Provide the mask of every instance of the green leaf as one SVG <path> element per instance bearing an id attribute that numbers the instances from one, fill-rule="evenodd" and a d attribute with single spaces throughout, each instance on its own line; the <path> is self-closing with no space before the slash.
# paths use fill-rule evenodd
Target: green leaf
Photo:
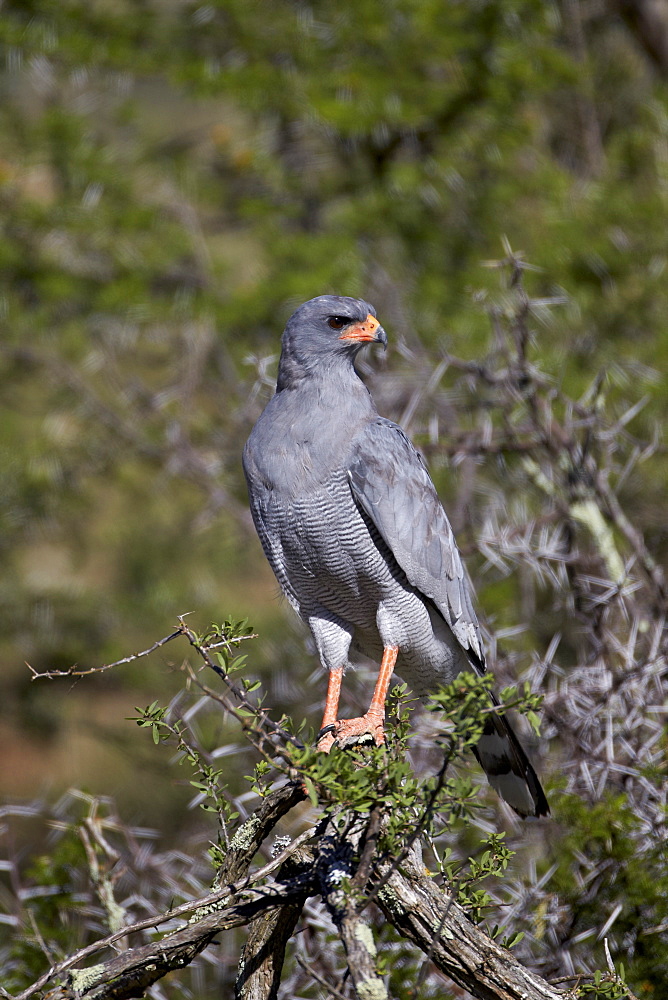
<path id="1" fill-rule="evenodd" d="M 317 808 L 319 801 L 317 792 L 314 784 L 308 776 L 303 778 L 307 793 L 312 805 Z"/>

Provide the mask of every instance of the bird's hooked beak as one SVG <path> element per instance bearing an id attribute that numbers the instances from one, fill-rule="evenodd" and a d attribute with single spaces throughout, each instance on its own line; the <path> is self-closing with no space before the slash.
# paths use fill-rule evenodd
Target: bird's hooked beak
<path id="1" fill-rule="evenodd" d="M 387 335 L 377 319 L 369 313 L 364 321 L 356 323 L 346 328 L 345 332 L 341 335 L 339 339 L 356 341 L 362 343 L 378 343 L 382 345 L 385 350 L 387 347 Z"/>

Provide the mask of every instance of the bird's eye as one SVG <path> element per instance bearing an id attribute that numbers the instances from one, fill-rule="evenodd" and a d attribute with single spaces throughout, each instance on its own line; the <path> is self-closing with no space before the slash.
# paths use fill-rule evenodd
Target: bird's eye
<path id="1" fill-rule="evenodd" d="M 328 319 L 328 324 L 332 329 L 337 330 L 341 330 L 351 321 L 346 318 L 338 316 L 333 316 Z"/>

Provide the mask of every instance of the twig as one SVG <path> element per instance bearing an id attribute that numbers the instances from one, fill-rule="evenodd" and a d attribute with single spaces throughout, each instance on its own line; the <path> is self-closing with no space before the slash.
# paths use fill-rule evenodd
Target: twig
<path id="1" fill-rule="evenodd" d="M 364 837 L 364 846 L 356 872 L 352 882 L 353 891 L 363 893 L 367 884 L 378 843 L 378 838 L 380 834 L 383 814 L 380 806 L 376 804 L 371 811 L 367 828 Z"/>
<path id="2" fill-rule="evenodd" d="M 297 962 L 303 970 L 309 974 L 313 979 L 327 990 L 330 996 L 337 1000 L 349 1000 L 338 989 L 330 984 L 310 965 L 300 956 L 295 956 Z"/>
<path id="3" fill-rule="evenodd" d="M 109 847 L 104 838 L 100 836 L 92 818 L 88 817 L 79 828 L 79 835 L 84 847 L 90 877 L 99 900 L 106 914 L 109 930 L 113 933 L 122 928 L 126 917 L 126 911 L 117 901 L 114 895 L 113 879 L 108 871 L 104 871 L 98 859 L 93 840 L 97 842 L 114 862 L 118 859 L 118 853 Z"/>
<path id="4" fill-rule="evenodd" d="M 25 663 L 32 675 L 31 680 L 50 679 L 61 677 L 81 677 L 105 671 L 117 666 L 132 662 L 140 658 L 147 656 L 162 646 L 183 634 L 181 628 L 169 635 L 158 640 L 145 650 L 127 656 L 111 663 L 91 668 L 80 668 L 75 664 L 66 670 L 46 671 L 39 672 L 28 663 Z"/>
<path id="5" fill-rule="evenodd" d="M 55 960 L 52 952 L 47 945 L 37 923 L 37 922 L 33 908 L 28 908 L 28 915 L 33 933 L 42 951 L 49 962 L 53 963 Z"/>
<path id="6" fill-rule="evenodd" d="M 309 876 L 313 872 L 314 856 L 311 851 L 297 853 L 293 850 L 291 857 L 281 866 L 280 875 L 281 880 L 302 879 L 303 892 L 277 909 L 260 914 L 250 922 L 248 936 L 240 957 L 235 992 L 236 1000 L 277 1000 L 287 943 L 292 935 L 307 898 L 312 889 Z"/>
<path id="7" fill-rule="evenodd" d="M 273 721 L 265 710 L 252 703 L 248 698 L 244 689 L 232 681 L 227 671 L 212 659 L 208 651 L 209 647 L 199 639 L 180 617 L 180 630 L 207 665 L 212 670 L 220 677 L 239 703 L 239 708 L 223 703 L 227 709 L 241 724 L 246 734 L 252 729 L 263 740 L 269 740 L 267 732 L 279 737 L 283 741 L 301 748 L 301 744 L 295 737 Z M 249 723 L 249 718 L 253 718 L 253 723 Z M 250 716 L 243 715 L 246 711 Z"/>
<path id="8" fill-rule="evenodd" d="M 410 835 L 397 856 L 390 864 L 388 869 L 377 881 L 366 898 L 363 909 L 376 900 L 379 894 L 388 882 L 391 876 L 408 857 L 415 843 L 422 835 L 431 818 L 438 796 L 444 785 L 447 769 L 453 758 L 454 753 L 451 747 L 445 755 L 433 789 L 426 803 L 421 816 L 416 823 Z"/>

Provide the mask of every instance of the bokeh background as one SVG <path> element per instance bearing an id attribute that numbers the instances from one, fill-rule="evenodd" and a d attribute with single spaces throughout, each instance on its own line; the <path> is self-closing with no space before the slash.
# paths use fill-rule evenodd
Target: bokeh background
<path id="1" fill-rule="evenodd" d="M 383 414 L 402 421 L 427 450 L 444 499 L 460 497 L 459 470 L 445 458 L 448 422 L 430 423 L 433 399 L 449 390 L 446 370 L 429 382 L 445 350 L 476 360 L 490 342 L 489 301 L 504 294 L 494 262 L 512 248 L 533 265 L 524 278 L 531 295 L 547 304 L 532 351 L 542 367 L 574 399 L 604 370 L 611 404 L 644 399 L 632 432 L 655 447 L 625 484 L 625 499 L 657 562 L 666 559 L 666 459 L 660 433 L 668 405 L 663 374 L 668 358 L 667 234 L 668 176 L 668 14 L 665 4 L 608 0 L 393 0 L 357 3 L 157 0 L 11 0 L 0 5 L 0 700 L 0 794 L 5 802 L 56 801 L 71 786 L 114 797 L 128 820 L 161 828 L 176 840 L 190 821 L 188 788 L 167 775 L 168 762 L 127 717 L 156 697 L 166 704 L 184 684 L 175 648 L 83 681 L 32 681 L 26 662 L 39 671 L 108 663 L 166 636 L 180 613 L 197 629 L 229 616 L 248 619 L 259 635 L 252 648 L 252 670 L 266 685 L 269 705 L 316 725 L 324 686 L 302 632 L 283 605 L 250 523 L 240 462 L 243 440 L 272 391 L 280 332 L 296 304 L 323 291 L 361 296 L 373 302 L 391 340 L 387 357 L 368 356 L 361 365 Z M 475 579 L 485 617 L 512 628 L 523 580 L 479 575 Z M 480 498 L 474 490 L 451 511 L 465 551 L 475 535 Z M 523 648 L 545 651 L 555 630 L 554 616 L 537 602 Z"/>

